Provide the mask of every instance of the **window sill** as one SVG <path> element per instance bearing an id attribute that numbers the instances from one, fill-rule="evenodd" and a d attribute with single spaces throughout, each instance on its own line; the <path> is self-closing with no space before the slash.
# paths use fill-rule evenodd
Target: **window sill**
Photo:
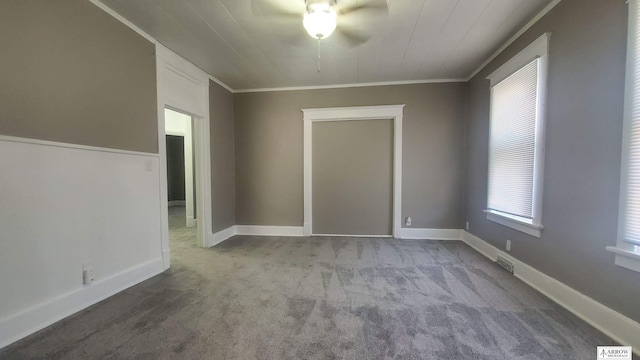
<path id="1" fill-rule="evenodd" d="M 516 217 L 493 210 L 483 210 L 487 215 L 487 219 L 491 221 L 514 229 L 532 236 L 539 238 L 541 237 L 543 226 L 534 224 L 521 220 Z"/>
<path id="2" fill-rule="evenodd" d="M 615 264 L 622 267 L 635 271 L 640 272 L 640 253 L 622 249 L 618 247 L 612 246 L 607 246 L 605 250 L 615 253 Z"/>

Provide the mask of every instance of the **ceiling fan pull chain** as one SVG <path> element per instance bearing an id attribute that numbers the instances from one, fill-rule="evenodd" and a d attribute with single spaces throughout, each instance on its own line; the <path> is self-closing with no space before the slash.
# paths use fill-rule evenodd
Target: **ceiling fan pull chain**
<path id="1" fill-rule="evenodd" d="M 321 59 L 320 51 L 321 49 L 321 39 L 318 39 L 318 53 L 317 66 L 317 70 L 319 74 L 321 71 L 320 63 Z"/>

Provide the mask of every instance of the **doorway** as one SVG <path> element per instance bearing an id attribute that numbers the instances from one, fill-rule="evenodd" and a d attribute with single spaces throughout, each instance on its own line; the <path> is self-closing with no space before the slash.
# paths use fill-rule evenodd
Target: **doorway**
<path id="1" fill-rule="evenodd" d="M 196 232 L 196 243 L 198 247 L 206 247 L 211 246 L 212 232 L 213 227 L 211 187 L 211 164 L 209 104 L 209 86 L 210 80 L 207 74 L 157 42 L 156 47 L 156 61 L 158 93 L 157 109 L 158 113 L 158 143 L 160 159 L 159 165 L 160 199 L 159 203 L 161 214 L 162 232 L 160 242 L 160 249 L 164 270 L 171 267 L 171 255 L 169 237 L 169 221 L 167 192 L 166 149 L 165 114 L 167 108 L 191 117 L 192 121 L 193 153 L 195 173 L 195 187 L 194 228 L 186 228 Z"/>
<path id="2" fill-rule="evenodd" d="M 167 161 L 167 183 L 168 203 L 169 207 L 183 208 L 185 215 L 185 226 L 190 228 L 196 226 L 196 213 L 195 170 L 193 132 L 193 118 L 189 115 L 170 109 L 165 109 L 165 130 Z"/>
<path id="3" fill-rule="evenodd" d="M 388 237 L 392 236 L 393 198 L 393 120 L 379 120 L 345 121 L 327 121 L 313 123 L 313 150 L 312 186 L 313 206 L 313 234 L 317 235 L 338 236 L 342 235 L 353 236 Z"/>
<path id="4" fill-rule="evenodd" d="M 164 113 L 165 119 L 166 162 L 169 238 L 171 248 L 176 257 L 179 261 L 184 250 L 197 246 L 197 231 L 195 180 L 194 144 L 193 137 L 193 119 L 190 115 L 166 108 Z"/>
<path id="5" fill-rule="evenodd" d="M 400 236 L 401 228 L 402 188 L 402 129 L 403 109 L 405 105 L 381 105 L 377 106 L 347 107 L 331 108 L 301 109 L 303 113 L 303 140 L 304 152 L 303 169 L 304 191 L 304 212 L 303 229 L 305 236 L 312 236 L 315 232 L 313 226 L 313 203 L 314 199 L 312 182 L 313 156 L 313 124 L 319 122 L 334 121 L 357 121 L 383 119 L 392 119 L 393 125 L 393 181 L 392 234 L 395 238 Z"/>

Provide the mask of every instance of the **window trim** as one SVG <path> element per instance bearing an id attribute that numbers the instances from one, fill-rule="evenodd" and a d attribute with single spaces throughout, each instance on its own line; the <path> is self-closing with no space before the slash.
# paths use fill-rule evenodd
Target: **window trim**
<path id="1" fill-rule="evenodd" d="M 489 75 L 487 77 L 490 81 L 490 122 L 492 118 L 493 87 L 507 78 L 537 58 L 539 59 L 538 66 L 537 111 L 535 135 L 534 172 L 532 195 L 533 204 L 532 209 L 533 219 L 528 219 L 504 213 L 497 210 L 488 208 L 488 200 L 489 186 L 487 182 L 487 208 L 484 212 L 489 220 L 514 229 L 538 238 L 542 237 L 542 210 L 544 167 L 545 148 L 546 104 L 548 63 L 550 32 L 546 32 Z"/>
<path id="2" fill-rule="evenodd" d="M 543 226 L 540 224 L 534 224 L 532 220 L 513 215 L 508 214 L 498 211 L 492 209 L 484 210 L 486 214 L 486 218 L 491 221 L 514 229 L 539 238 L 541 237 Z"/>
<path id="3" fill-rule="evenodd" d="M 633 89 L 634 83 L 632 74 L 634 73 L 635 55 L 636 30 L 640 25 L 638 21 L 638 0 L 629 0 L 627 40 L 627 56 L 625 72 L 625 88 L 623 122 L 622 153 L 621 159 L 620 182 L 619 214 L 618 218 L 617 237 L 616 246 L 607 246 L 606 250 L 615 254 L 615 264 L 631 270 L 640 272 L 640 246 L 629 243 L 625 241 L 625 227 L 627 200 L 628 171 L 630 163 L 630 145 L 632 118 L 633 94 Z"/>

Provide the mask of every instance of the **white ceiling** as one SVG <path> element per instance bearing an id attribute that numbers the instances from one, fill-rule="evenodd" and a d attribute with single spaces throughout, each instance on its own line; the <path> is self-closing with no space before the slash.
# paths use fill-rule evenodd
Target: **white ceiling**
<path id="1" fill-rule="evenodd" d="M 321 73 L 317 71 L 317 41 L 306 34 L 302 24 L 302 15 L 305 9 L 304 0 L 101 0 L 109 7 L 169 48 L 193 63 L 234 90 L 268 88 L 447 79 L 465 79 L 500 46 L 543 8 L 550 0 L 387 0 L 389 10 L 388 15 L 363 11 L 338 16 L 338 25 L 369 35 L 371 40 L 357 47 L 351 47 L 336 34 L 321 42 Z M 299 14 L 299 18 L 285 20 L 262 14 L 251 1 L 258 1 L 262 4 L 272 4 Z M 337 0 L 340 7 L 362 4 L 366 0 Z"/>

